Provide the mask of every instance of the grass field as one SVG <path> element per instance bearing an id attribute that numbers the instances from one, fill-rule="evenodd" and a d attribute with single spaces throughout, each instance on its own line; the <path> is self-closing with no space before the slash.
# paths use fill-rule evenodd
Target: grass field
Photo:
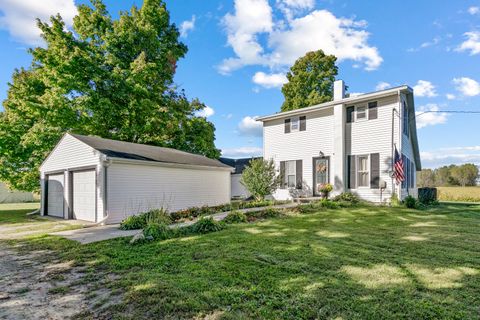
<path id="1" fill-rule="evenodd" d="M 474 187 L 437 187 L 438 193 L 438 199 L 441 201 L 449 201 L 472 202 L 480 202 L 480 186 L 476 186 Z"/>
<path id="2" fill-rule="evenodd" d="M 24 245 L 24 250 L 50 249 L 57 253 L 59 259 L 72 262 L 76 266 L 85 266 L 88 281 L 104 281 L 108 274 L 110 281 L 104 286 L 114 291 L 124 293 L 121 303 L 91 317 L 109 316 L 120 319 L 182 318 L 249 319 L 478 319 L 480 304 L 480 231 L 480 205 L 453 205 L 447 204 L 425 211 L 410 210 L 402 208 L 370 207 L 321 211 L 313 214 L 292 216 L 248 224 L 232 225 L 220 232 L 131 246 L 125 238 L 84 245 L 49 236 L 11 242 Z M 79 318 L 88 318 L 89 314 L 82 314 Z"/>
<path id="3" fill-rule="evenodd" d="M 25 223 L 39 220 L 38 219 L 38 216 L 26 216 L 26 214 L 31 212 L 39 208 L 40 204 L 38 203 L 6 203 L 4 204 L 0 204 L 0 225 L 5 224 L 21 223 Z"/>

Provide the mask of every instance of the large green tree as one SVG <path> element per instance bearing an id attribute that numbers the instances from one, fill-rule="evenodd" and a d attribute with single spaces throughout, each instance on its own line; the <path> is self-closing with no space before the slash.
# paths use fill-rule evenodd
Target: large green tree
<path id="1" fill-rule="evenodd" d="M 337 58 L 332 55 L 327 55 L 321 50 L 309 52 L 304 56 L 298 59 L 290 69 L 287 75 L 288 82 L 282 86 L 282 90 L 285 100 L 281 108 L 282 112 L 306 107 L 332 100 L 333 94 L 333 83 L 338 73 L 338 69 L 335 63 Z"/>
<path id="2" fill-rule="evenodd" d="M 189 101 L 183 91 L 178 90 L 173 81 L 177 61 L 186 55 L 187 47 L 178 40 L 179 33 L 175 25 L 170 22 L 169 14 L 163 2 L 158 0 L 145 0 L 141 8 L 133 6 L 129 12 L 121 12 L 118 20 L 112 19 L 102 1 L 92 0 L 91 5 L 80 5 L 71 31 L 67 30 L 65 24 L 59 15 L 50 18 L 50 23 L 38 21 L 46 46 L 31 49 L 32 63 L 29 68 L 15 71 L 4 104 L 4 112 L 0 114 L 0 178 L 16 189 L 31 191 L 38 190 L 38 166 L 62 135 L 68 131 L 133 142 L 172 147 L 212 157 L 218 157 L 219 153 L 214 144 L 214 125 L 203 118 L 194 115 L 206 106 L 198 100 Z"/>

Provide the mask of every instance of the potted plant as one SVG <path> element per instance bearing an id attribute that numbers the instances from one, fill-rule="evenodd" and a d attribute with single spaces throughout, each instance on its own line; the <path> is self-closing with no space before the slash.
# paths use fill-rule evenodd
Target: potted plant
<path id="1" fill-rule="evenodd" d="M 329 183 L 327 183 L 319 185 L 318 190 L 318 192 L 320 192 L 323 198 L 328 199 L 329 193 L 333 190 L 333 186 Z"/>

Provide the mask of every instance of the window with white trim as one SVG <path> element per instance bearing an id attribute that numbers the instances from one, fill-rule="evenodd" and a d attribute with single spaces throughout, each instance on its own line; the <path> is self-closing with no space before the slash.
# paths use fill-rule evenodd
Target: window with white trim
<path id="1" fill-rule="evenodd" d="M 291 132 L 299 131 L 299 117 L 292 117 L 291 120 Z"/>
<path id="2" fill-rule="evenodd" d="M 369 187 L 369 156 L 367 155 L 361 155 L 357 157 L 357 162 L 358 171 L 357 169 L 358 181 L 358 187 Z"/>
<path id="3" fill-rule="evenodd" d="M 288 188 L 295 188 L 296 186 L 296 161 L 294 160 L 292 161 L 286 161 L 285 164 L 285 169 L 286 173 L 285 174 L 287 185 Z"/>
<path id="4" fill-rule="evenodd" d="M 356 120 L 359 121 L 363 120 L 367 120 L 367 107 L 364 105 L 360 106 L 357 106 L 356 109 Z"/>

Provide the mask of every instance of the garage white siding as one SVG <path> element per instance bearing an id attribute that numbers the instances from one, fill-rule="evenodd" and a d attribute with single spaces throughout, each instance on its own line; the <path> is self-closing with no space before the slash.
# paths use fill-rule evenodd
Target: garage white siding
<path id="1" fill-rule="evenodd" d="M 45 192 L 43 192 L 45 177 L 51 172 L 55 172 L 56 175 L 59 171 L 63 171 L 64 179 L 64 185 L 66 188 L 64 194 L 64 212 L 69 212 L 72 205 L 69 201 L 68 192 L 69 187 L 68 184 L 69 171 L 74 171 L 80 168 L 91 167 L 96 169 L 99 167 L 100 163 L 101 154 L 91 147 L 68 134 L 66 134 L 52 151 L 40 168 L 42 183 L 42 214 L 45 214 L 44 210 L 45 206 Z M 103 213 L 103 202 L 100 197 L 102 195 L 101 186 L 97 187 L 97 193 L 98 201 L 96 201 L 97 211 Z"/>
<path id="2" fill-rule="evenodd" d="M 107 179 L 107 196 L 108 216 L 107 223 L 118 223 L 127 216 L 144 212 L 150 209 L 163 207 L 172 212 L 191 207 L 206 205 L 212 206 L 230 202 L 230 170 L 202 168 L 194 169 L 188 168 L 166 167 L 155 165 L 143 165 L 119 163 L 114 163 L 108 168 Z"/>
<path id="3" fill-rule="evenodd" d="M 100 153 L 89 146 L 70 135 L 66 134 L 47 158 L 40 168 L 41 171 L 46 172 L 60 170 L 64 170 L 81 167 L 96 165 L 100 164 Z"/>
<path id="4" fill-rule="evenodd" d="M 48 185 L 47 190 L 47 213 L 49 216 L 60 217 L 64 218 L 64 174 L 48 175 L 47 182 Z"/>
<path id="5" fill-rule="evenodd" d="M 73 182 L 72 186 L 73 206 L 72 204 L 73 212 L 73 218 L 75 219 L 88 221 L 95 222 L 96 220 L 96 173 L 94 169 L 89 171 L 85 171 L 73 172 L 72 177 Z"/>

